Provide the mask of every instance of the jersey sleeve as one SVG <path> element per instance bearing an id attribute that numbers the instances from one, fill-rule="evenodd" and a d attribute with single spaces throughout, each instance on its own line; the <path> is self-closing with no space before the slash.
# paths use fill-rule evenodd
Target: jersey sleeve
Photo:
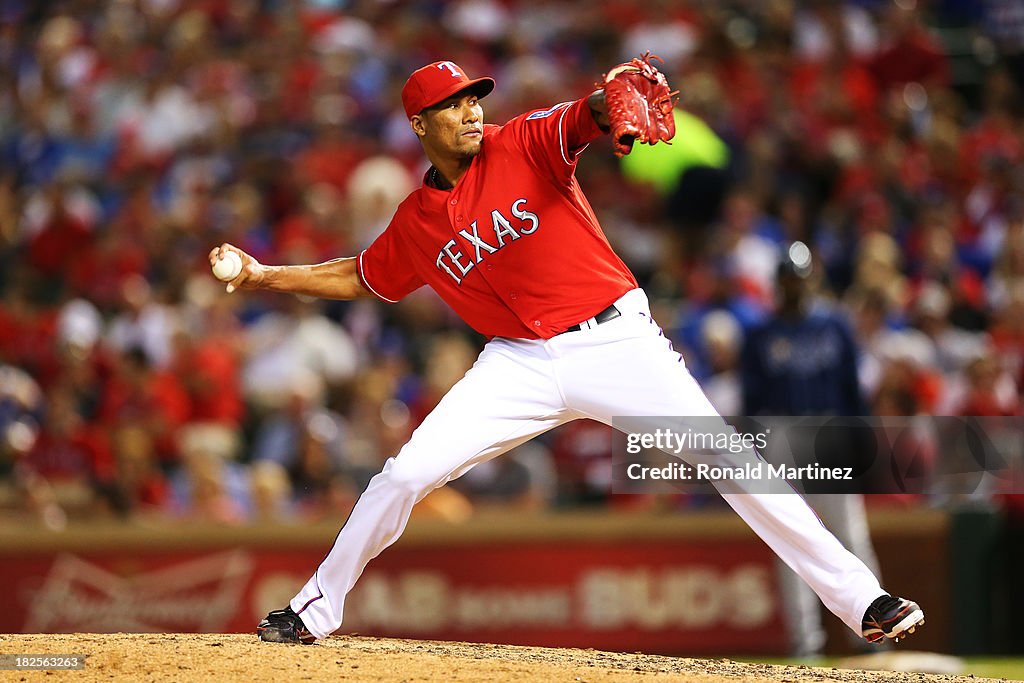
<path id="1" fill-rule="evenodd" d="M 519 117 L 512 122 L 519 142 L 535 165 L 552 173 L 557 177 L 568 178 L 574 171 L 578 156 L 588 144 L 603 133 L 595 121 L 586 98 L 574 101 L 560 103 L 548 109 L 534 111 Z"/>
<path id="2" fill-rule="evenodd" d="M 369 291 L 382 300 L 388 303 L 395 303 L 426 283 L 416 273 L 407 248 L 403 248 L 403 243 L 394 219 L 386 230 L 366 249 L 361 252 L 357 258 L 357 273 L 361 284 Z"/>

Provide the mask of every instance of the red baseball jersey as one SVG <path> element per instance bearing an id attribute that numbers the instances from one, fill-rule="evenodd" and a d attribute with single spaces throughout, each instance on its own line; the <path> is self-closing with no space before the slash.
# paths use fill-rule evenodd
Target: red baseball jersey
<path id="1" fill-rule="evenodd" d="M 521 115 L 503 126 L 485 125 L 480 152 L 451 191 L 438 190 L 426 182 L 402 202 L 387 229 L 358 257 L 358 273 L 364 287 L 386 302 L 394 303 L 424 284 L 430 285 L 455 312 L 473 328 L 487 337 L 549 338 L 597 314 L 638 283 L 610 246 L 574 175 L 578 154 L 601 133 L 584 99 Z"/>

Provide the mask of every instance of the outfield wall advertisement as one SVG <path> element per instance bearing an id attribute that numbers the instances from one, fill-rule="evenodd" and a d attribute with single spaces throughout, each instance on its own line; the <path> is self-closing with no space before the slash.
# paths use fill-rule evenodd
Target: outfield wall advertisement
<path id="1" fill-rule="evenodd" d="M 765 546 L 744 540 L 695 544 L 635 543 L 531 543 L 467 545 L 391 549 L 371 564 L 348 600 L 346 622 L 341 632 L 438 640 L 457 640 L 653 652 L 721 653 L 726 652 L 784 652 L 784 640 L 771 557 Z M 27 554 L 0 563 L 0 583 L 5 586 L 7 608 L 0 612 L 0 632 L 248 632 L 267 610 L 283 606 L 321 559 L 318 552 L 245 547 L 194 552 L 128 551 Z"/>

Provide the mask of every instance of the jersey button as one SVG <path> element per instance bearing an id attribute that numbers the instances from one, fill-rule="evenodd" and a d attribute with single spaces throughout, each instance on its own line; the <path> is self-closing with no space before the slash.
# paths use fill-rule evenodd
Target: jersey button
<path id="1" fill-rule="evenodd" d="M 486 270 L 491 271 L 493 270 L 494 266 L 491 264 L 487 264 L 486 266 Z"/>
<path id="2" fill-rule="evenodd" d="M 455 205 L 458 203 L 458 200 L 454 198 L 450 200 L 450 204 L 454 206 Z"/>
<path id="3" fill-rule="evenodd" d="M 457 223 L 458 222 L 462 222 L 463 221 L 463 217 L 462 215 L 458 215 L 456 218 Z"/>
<path id="4" fill-rule="evenodd" d="M 514 300 L 518 298 L 518 294 L 515 292 L 511 292 L 509 295 L 510 299 Z"/>
<path id="5" fill-rule="evenodd" d="M 540 320 L 534 320 L 533 323 L 535 327 L 540 327 L 542 323 L 541 322 Z"/>

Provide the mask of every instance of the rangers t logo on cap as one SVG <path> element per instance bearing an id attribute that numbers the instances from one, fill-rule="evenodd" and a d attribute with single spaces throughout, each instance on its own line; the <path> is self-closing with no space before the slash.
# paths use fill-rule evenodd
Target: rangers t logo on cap
<path id="1" fill-rule="evenodd" d="M 446 69 L 450 70 L 453 77 L 458 78 L 465 77 L 461 70 L 454 62 L 448 61 L 442 61 L 437 63 L 436 62 L 436 67 L 443 70 Z"/>

